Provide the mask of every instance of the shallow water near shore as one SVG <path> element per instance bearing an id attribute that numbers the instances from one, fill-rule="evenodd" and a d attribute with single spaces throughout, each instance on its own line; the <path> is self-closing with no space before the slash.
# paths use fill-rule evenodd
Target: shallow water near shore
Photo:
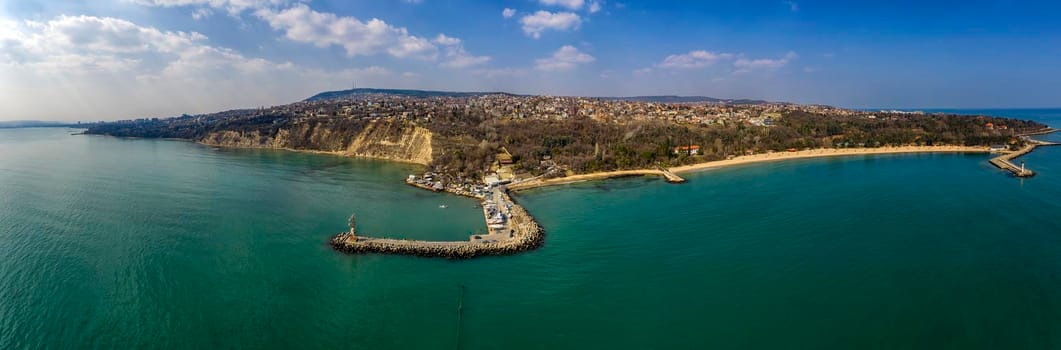
<path id="1" fill-rule="evenodd" d="M 1020 181 L 990 166 L 987 155 L 938 154 L 863 156 L 754 164 L 687 174 L 688 183 L 673 186 L 655 178 L 628 178 L 531 190 L 516 197 L 547 230 L 545 247 L 521 255 L 458 261 L 377 255 L 349 256 L 333 252 L 324 242 L 344 227 L 349 213 L 357 213 L 359 230 L 367 234 L 420 239 L 461 240 L 483 228 L 482 215 L 473 200 L 415 189 L 401 181 L 418 166 L 290 152 L 216 149 L 187 142 L 72 136 L 64 129 L 0 130 L 0 348 L 466 348 L 1040 348 L 1061 346 L 1061 164 L 1061 147 L 1045 147 L 1023 158 L 1038 176 Z M 457 314 L 461 285 L 465 286 L 462 316 Z"/>

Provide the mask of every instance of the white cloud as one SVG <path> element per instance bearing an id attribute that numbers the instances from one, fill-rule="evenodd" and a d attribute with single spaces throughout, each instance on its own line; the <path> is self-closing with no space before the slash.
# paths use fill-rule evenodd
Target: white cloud
<path id="1" fill-rule="evenodd" d="M 64 15 L 46 22 L 27 21 L 21 26 L 14 24 L 5 25 L 0 37 L 3 41 L 0 51 L 0 56 L 7 58 L 0 62 L 42 69 L 70 69 L 79 68 L 92 71 L 102 68 L 108 70 L 127 68 L 136 65 L 140 54 L 151 54 L 186 55 L 191 49 L 199 48 L 206 37 L 198 33 L 160 31 L 155 28 L 138 26 L 128 21 L 109 17 L 69 16 Z"/>
<path id="2" fill-rule="evenodd" d="M 0 113 L 0 119 L 27 118 L 37 119 L 96 120 L 211 112 L 228 108 L 278 104 L 298 100 L 318 91 L 348 84 L 351 80 L 378 86 L 386 85 L 395 79 L 389 71 L 379 67 L 355 68 L 336 71 L 303 68 L 288 62 L 278 62 L 246 56 L 232 49 L 210 45 L 206 36 L 192 32 L 167 31 L 117 18 L 85 16 L 59 16 L 47 21 L 0 22 L 0 105 L 6 106 Z M 63 95 L 63 103 L 54 103 L 57 95 Z"/>
<path id="3" fill-rule="evenodd" d="M 254 9 L 254 15 L 269 24 L 271 28 L 282 31 L 285 37 L 293 41 L 312 44 L 318 47 L 341 46 L 349 56 L 374 55 L 384 53 L 397 58 L 411 58 L 432 61 L 437 60 L 441 49 L 443 56 L 442 67 L 463 68 L 488 62 L 491 58 L 487 56 L 476 56 L 467 52 L 459 39 L 440 35 L 434 42 L 426 38 L 410 34 L 406 28 L 391 25 L 382 20 L 374 18 L 364 22 L 357 18 L 316 11 L 301 2 L 282 10 L 274 9 L 277 5 L 295 2 L 297 0 L 131 0 L 145 5 L 169 7 L 184 6 L 202 6 L 193 13 L 193 17 L 199 19 L 207 16 L 211 13 L 208 7 L 229 9 L 230 12 L 238 13 L 248 9 Z"/>
<path id="4" fill-rule="evenodd" d="M 539 0 L 539 3 L 546 6 L 558 6 L 567 8 L 573 10 L 577 10 L 581 8 L 584 4 L 584 0 Z"/>
<path id="5" fill-rule="evenodd" d="M 290 0 L 129 0 L 135 3 L 146 6 L 165 7 L 176 7 L 195 6 L 216 8 L 225 10 L 231 15 L 235 16 L 249 9 L 258 9 L 283 5 L 293 2 Z"/>
<path id="6" fill-rule="evenodd" d="M 207 37 L 196 32 L 180 32 L 164 31 L 151 27 L 141 26 L 125 20 L 108 17 L 80 16 L 60 16 L 46 22 L 27 21 L 24 26 L 8 27 L 2 37 L 5 43 L 0 49 L 0 55 L 7 58 L 0 62 L 8 67 L 28 68 L 44 74 L 70 74 L 106 72 L 131 72 L 139 76 L 175 74 L 193 76 L 206 69 L 234 70 L 239 72 L 258 71 L 270 69 L 286 69 L 293 66 L 289 63 L 276 63 L 263 59 L 246 57 L 231 49 L 206 45 Z"/>
<path id="7" fill-rule="evenodd" d="M 602 8 L 602 3 L 599 1 L 592 1 L 589 6 L 587 10 L 590 14 L 599 12 Z"/>
<path id="8" fill-rule="evenodd" d="M 314 11 L 304 4 L 299 4 L 278 12 L 269 9 L 259 9 L 254 14 L 264 20 L 274 29 L 283 31 L 286 38 L 298 42 L 311 43 L 321 48 L 335 45 L 343 47 L 349 56 L 372 55 L 384 52 L 397 58 L 417 58 L 427 60 L 437 59 L 438 48 L 427 39 L 409 34 L 406 28 L 392 26 L 379 19 L 372 19 L 365 22 L 353 17 L 341 17 L 334 14 Z"/>
<path id="9" fill-rule="evenodd" d="M 506 9 L 503 9 L 502 14 L 503 18 L 511 18 L 515 16 L 517 12 L 515 9 L 508 8 L 504 8 Z"/>
<path id="10" fill-rule="evenodd" d="M 720 60 L 730 59 L 734 57 L 731 53 L 717 53 L 701 50 L 697 50 L 684 54 L 669 55 L 661 62 L 656 65 L 657 67 L 670 69 L 679 68 L 685 69 L 698 68 L 702 68 L 711 65 Z"/>
<path id="11" fill-rule="evenodd" d="M 441 45 L 450 46 L 460 45 L 463 42 L 457 38 L 449 37 L 443 34 L 439 34 L 434 41 L 436 43 Z"/>
<path id="12" fill-rule="evenodd" d="M 575 13 L 567 12 L 562 12 L 554 13 L 546 11 L 538 11 L 533 14 L 525 16 L 520 20 L 524 33 L 536 39 L 540 38 L 542 32 L 549 30 L 565 31 L 578 29 L 581 23 L 581 17 Z"/>
<path id="13" fill-rule="evenodd" d="M 214 13 L 208 8 L 203 7 L 205 8 L 198 8 L 194 10 L 192 15 L 193 19 L 198 20 L 211 16 Z"/>
<path id="14" fill-rule="evenodd" d="M 476 56 L 472 55 L 466 51 L 460 39 L 446 36 L 440 33 L 434 42 L 443 46 L 445 52 L 444 56 L 444 60 L 441 65 L 448 68 L 464 68 L 484 64 L 490 61 L 492 58 L 488 56 Z"/>
<path id="15" fill-rule="evenodd" d="M 541 58 L 536 60 L 536 69 L 544 71 L 561 71 L 570 70 L 581 64 L 589 63 L 595 61 L 594 57 L 588 54 L 582 52 L 573 46 L 569 45 L 565 45 L 553 53 L 551 57 Z"/>
<path id="16" fill-rule="evenodd" d="M 729 53 L 719 53 L 702 50 L 696 50 L 688 53 L 670 55 L 652 67 L 663 69 L 698 69 L 707 67 L 722 61 L 732 61 L 733 73 L 744 73 L 755 71 L 776 70 L 787 65 L 799 56 L 794 52 L 789 52 L 780 58 L 772 59 L 767 58 L 753 59 L 746 58 L 743 54 L 737 55 Z M 652 72 L 651 68 L 634 70 L 634 75 L 643 75 Z"/>
<path id="17" fill-rule="evenodd" d="M 780 58 L 776 59 L 752 59 L 742 58 L 738 59 L 734 62 L 735 72 L 739 73 L 748 72 L 756 70 L 770 70 L 782 68 L 799 56 L 795 52 L 790 51 Z"/>

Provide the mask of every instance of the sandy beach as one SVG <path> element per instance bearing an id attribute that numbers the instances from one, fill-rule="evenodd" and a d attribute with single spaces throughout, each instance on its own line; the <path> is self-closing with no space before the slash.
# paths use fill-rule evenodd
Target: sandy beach
<path id="1" fill-rule="evenodd" d="M 649 175 L 658 176 L 663 176 L 663 172 L 655 169 L 639 169 L 635 170 L 624 170 L 583 174 L 579 174 L 558 178 L 554 178 L 546 180 L 534 180 L 518 183 L 511 184 L 506 187 L 510 190 L 517 191 L 541 187 L 580 182 L 622 177 L 643 176 Z"/>
<path id="2" fill-rule="evenodd" d="M 670 171 L 677 174 L 731 166 L 764 162 L 823 157 L 869 155 L 919 153 L 990 153 L 990 148 L 979 146 L 902 146 L 898 147 L 862 148 L 834 149 L 817 149 L 792 152 L 776 152 L 736 157 L 732 159 L 707 162 L 670 168 Z M 586 181 L 623 177 L 652 175 L 663 176 L 663 171 L 655 169 L 641 169 L 637 170 L 626 170 L 580 174 L 559 178 L 544 180 L 536 180 L 508 185 L 509 190 L 518 191 L 542 187 Z"/>

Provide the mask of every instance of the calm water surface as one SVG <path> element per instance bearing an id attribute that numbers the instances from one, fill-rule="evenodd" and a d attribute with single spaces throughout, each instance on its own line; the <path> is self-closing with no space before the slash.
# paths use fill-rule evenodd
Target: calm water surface
<path id="1" fill-rule="evenodd" d="M 333 252 L 324 243 L 356 211 L 361 231 L 396 237 L 456 240 L 483 229 L 475 201 L 408 188 L 401 180 L 417 166 L 284 152 L 216 149 L 186 142 L 71 136 L 66 129 L 0 130 L 0 348 L 405 348 L 466 349 L 637 348 L 1055 348 L 1061 346 L 1061 161 L 1061 148 L 1045 148 L 1024 158 L 1039 176 L 1021 181 L 992 168 L 984 155 L 914 155 L 817 159 L 744 166 L 691 174 L 687 184 L 669 185 L 657 179 L 627 179 L 571 185 L 534 191 L 518 197 L 548 230 L 545 248 L 524 254 L 459 262 L 391 256 L 347 256 Z M 1059 125 L 1061 112 L 1012 112 Z M 461 285 L 466 285 L 462 321 L 458 325 L 457 308 Z"/>

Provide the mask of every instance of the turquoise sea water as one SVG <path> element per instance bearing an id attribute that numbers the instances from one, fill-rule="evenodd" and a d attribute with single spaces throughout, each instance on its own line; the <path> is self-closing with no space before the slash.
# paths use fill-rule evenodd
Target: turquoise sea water
<path id="1" fill-rule="evenodd" d="M 334 253 L 324 242 L 356 211 L 361 232 L 424 239 L 463 239 L 484 224 L 474 201 L 414 189 L 401 182 L 416 166 L 276 151 L 220 150 L 185 142 L 68 135 L 67 129 L 0 130 L 0 348 L 365 348 L 491 349 L 614 348 L 929 348 L 1057 348 L 1061 341 L 1061 147 L 1040 149 L 1024 159 L 1040 175 L 1020 181 L 988 165 L 986 155 L 912 155 L 815 159 L 742 166 L 690 174 L 686 184 L 670 185 L 653 178 L 633 178 L 546 188 L 517 196 L 548 230 L 545 247 L 521 255 L 458 261 L 374 255 L 350 256 Z M 1061 110 L 1041 112 L 1009 111 L 1010 115 L 1061 124 Z M 461 285 L 465 286 L 462 316 L 457 313 Z"/>

